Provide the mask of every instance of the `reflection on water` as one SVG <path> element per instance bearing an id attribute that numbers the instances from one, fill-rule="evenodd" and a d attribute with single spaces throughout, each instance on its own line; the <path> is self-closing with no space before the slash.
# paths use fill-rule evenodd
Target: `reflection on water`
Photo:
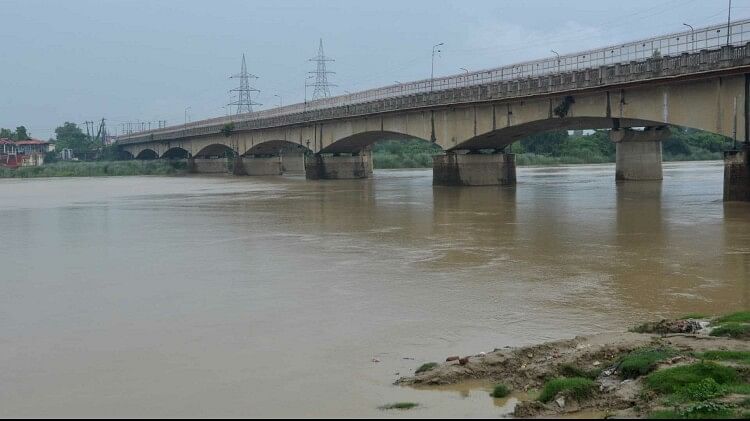
<path id="1" fill-rule="evenodd" d="M 665 164 L 665 181 L 615 184 L 612 165 L 520 169 L 517 188 L 486 187 L 466 188 L 432 187 L 430 170 L 376 172 L 374 179 L 311 182 L 299 177 L 147 177 L 29 180 L 0 180 L 0 217 L 4 220 L 0 259 L 0 416 L 382 416 L 379 405 L 410 400 L 422 404 L 417 410 L 392 414 L 402 416 L 497 416 L 504 413 L 483 388 L 437 392 L 395 387 L 391 383 L 423 362 L 581 334 L 623 328 L 640 320 L 695 311 L 713 313 L 748 307 L 750 264 L 750 204 L 722 204 L 722 163 Z"/>

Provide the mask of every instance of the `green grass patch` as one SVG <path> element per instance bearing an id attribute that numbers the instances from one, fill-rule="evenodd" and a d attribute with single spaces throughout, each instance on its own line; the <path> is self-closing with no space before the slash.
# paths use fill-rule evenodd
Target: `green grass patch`
<path id="1" fill-rule="evenodd" d="M 595 389 L 595 384 L 591 379 L 578 377 L 572 378 L 560 378 L 552 380 L 546 383 L 538 399 L 540 401 L 545 403 L 551 401 L 559 392 L 565 392 L 576 399 L 581 399 L 586 398 L 592 395 Z"/>
<path id="2" fill-rule="evenodd" d="M 726 323 L 730 322 L 741 323 L 745 323 L 750 322 L 750 311 L 745 311 L 741 312 L 738 312 L 723 316 L 716 320 L 719 323 Z"/>
<path id="3" fill-rule="evenodd" d="M 708 315 L 701 313 L 689 313 L 679 318 L 682 319 L 708 319 L 709 317 Z"/>
<path id="4" fill-rule="evenodd" d="M 502 398 L 506 397 L 510 394 L 511 390 L 505 385 L 503 384 L 499 384 L 494 386 L 493 390 L 490 394 L 492 397 L 497 398 Z"/>
<path id="5" fill-rule="evenodd" d="M 419 374 L 425 372 L 431 371 L 432 370 L 438 366 L 438 363 L 432 362 L 427 363 L 423 364 L 415 370 L 415 374 Z"/>
<path id="6" fill-rule="evenodd" d="M 633 351 L 620 359 L 618 369 L 623 377 L 627 379 L 632 379 L 652 372 L 657 366 L 659 362 L 677 354 L 674 350 L 666 348 L 641 348 Z"/>
<path id="7" fill-rule="evenodd" d="M 750 324 L 746 324 L 737 322 L 728 322 L 718 326 L 711 331 L 710 335 L 717 337 L 744 338 L 750 337 Z"/>
<path id="8" fill-rule="evenodd" d="M 647 386 L 651 389 L 664 394 L 671 394 L 679 392 L 692 384 L 697 384 L 705 379 L 710 378 L 720 385 L 730 385 L 737 384 L 739 379 L 739 374 L 735 369 L 719 365 L 714 363 L 701 362 L 699 363 L 660 370 L 649 375 L 646 379 Z"/>
<path id="9" fill-rule="evenodd" d="M 728 386 L 717 383 L 713 378 L 708 377 L 697 383 L 691 383 L 680 389 L 677 394 L 686 401 L 706 401 L 724 396 L 728 393 Z"/>
<path id="10" fill-rule="evenodd" d="M 384 410 L 391 410 L 395 409 L 400 410 L 405 410 L 412 409 L 418 406 L 419 406 L 419 404 L 411 402 L 396 402 L 398 403 L 394 403 L 385 405 L 379 407 L 379 409 Z"/>
<path id="11" fill-rule="evenodd" d="M 730 395 L 731 394 L 750 395 L 750 384 L 746 383 L 740 383 L 742 384 L 736 384 L 730 385 L 727 387 L 727 391 Z"/>
<path id="12" fill-rule="evenodd" d="M 680 409 L 655 411 L 649 414 L 648 419 L 726 419 L 737 418 L 740 414 L 735 413 L 732 407 L 719 402 L 707 401 L 709 402 L 701 402 L 690 405 Z"/>
<path id="13" fill-rule="evenodd" d="M 566 363 L 559 366 L 559 373 L 564 377 L 576 377 L 587 378 L 593 380 L 597 378 L 601 373 L 602 369 L 595 368 L 590 370 L 582 369 L 574 365 Z"/>
<path id="14" fill-rule="evenodd" d="M 750 352 L 746 351 L 722 351 L 709 351 L 702 353 L 696 353 L 695 356 L 702 359 L 714 361 L 732 361 L 745 363 L 750 364 Z"/>

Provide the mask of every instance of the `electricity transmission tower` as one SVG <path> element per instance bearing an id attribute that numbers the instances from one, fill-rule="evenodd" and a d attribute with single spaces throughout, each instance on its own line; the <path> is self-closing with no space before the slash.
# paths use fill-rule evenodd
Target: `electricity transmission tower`
<path id="1" fill-rule="evenodd" d="M 263 105 L 252 101 L 251 96 L 253 92 L 259 93 L 259 90 L 250 86 L 250 78 L 257 79 L 258 77 L 252 74 L 248 73 L 244 54 L 243 53 L 241 73 L 231 76 L 232 79 L 236 78 L 240 78 L 240 87 L 230 90 L 230 94 L 236 92 L 237 96 L 237 100 L 228 104 L 229 107 L 236 107 L 236 114 L 248 113 L 253 111 L 253 105 Z"/>
<path id="2" fill-rule="evenodd" d="M 314 87 L 314 91 L 312 97 L 313 100 L 330 97 L 330 87 L 335 87 L 336 85 L 329 83 L 327 76 L 329 74 L 335 74 L 335 72 L 327 71 L 326 66 L 326 62 L 332 62 L 336 60 L 325 56 L 324 52 L 322 39 L 320 39 L 318 55 L 308 60 L 317 63 L 316 71 L 308 72 L 315 76 L 315 82 L 308 85 Z"/>

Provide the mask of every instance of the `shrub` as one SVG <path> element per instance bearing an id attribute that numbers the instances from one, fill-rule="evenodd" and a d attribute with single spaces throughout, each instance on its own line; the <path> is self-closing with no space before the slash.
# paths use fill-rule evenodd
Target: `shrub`
<path id="1" fill-rule="evenodd" d="M 509 395 L 510 393 L 510 389 L 506 386 L 503 384 L 497 384 L 493 389 L 493 390 L 490 395 L 495 398 L 503 398 Z"/>
<path id="2" fill-rule="evenodd" d="M 705 401 L 723 396 L 728 392 L 727 386 L 719 384 L 712 378 L 708 377 L 697 383 L 689 384 L 679 390 L 678 395 L 688 401 Z"/>
<path id="3" fill-rule="evenodd" d="M 432 362 L 427 363 L 423 364 L 415 370 L 415 374 L 417 374 L 430 371 L 437 367 L 439 363 Z"/>
<path id="4" fill-rule="evenodd" d="M 574 378 L 560 378 L 552 380 L 546 383 L 538 399 L 540 401 L 545 403 L 551 401 L 559 392 L 564 392 L 577 399 L 582 399 L 591 396 L 594 390 L 595 384 L 591 379 L 576 377 Z"/>

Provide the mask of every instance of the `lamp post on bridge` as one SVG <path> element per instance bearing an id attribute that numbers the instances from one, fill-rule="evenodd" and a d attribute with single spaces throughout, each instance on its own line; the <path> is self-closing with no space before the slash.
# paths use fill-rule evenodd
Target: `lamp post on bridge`
<path id="1" fill-rule="evenodd" d="M 692 25 L 685 23 L 683 23 L 683 25 L 690 28 L 691 32 L 691 51 L 692 53 L 695 49 L 695 42 L 694 29 Z"/>
<path id="2" fill-rule="evenodd" d="M 283 104 L 282 101 L 282 97 L 280 95 L 276 94 L 274 94 L 274 98 L 275 97 L 279 98 L 279 107 L 281 108 Z"/>
<path id="3" fill-rule="evenodd" d="M 191 108 L 191 106 L 189 106 L 185 108 L 184 113 L 184 127 L 185 135 L 187 130 L 188 110 L 192 109 Z"/>
<path id="4" fill-rule="evenodd" d="M 464 80 L 466 85 L 468 85 L 468 82 L 469 70 L 463 67 L 460 67 L 459 69 L 465 72 Z"/>
<path id="5" fill-rule="evenodd" d="M 430 88 L 430 92 L 434 91 L 433 90 L 434 82 L 434 64 L 435 54 L 441 52 L 441 50 L 437 48 L 445 44 L 441 42 L 441 43 L 434 45 L 432 49 L 432 64 L 431 69 Z"/>
<path id="6" fill-rule="evenodd" d="M 560 66 L 561 62 L 559 53 L 554 50 L 551 50 L 551 52 L 555 54 L 557 58 L 557 72 L 559 75 L 560 71 Z"/>

